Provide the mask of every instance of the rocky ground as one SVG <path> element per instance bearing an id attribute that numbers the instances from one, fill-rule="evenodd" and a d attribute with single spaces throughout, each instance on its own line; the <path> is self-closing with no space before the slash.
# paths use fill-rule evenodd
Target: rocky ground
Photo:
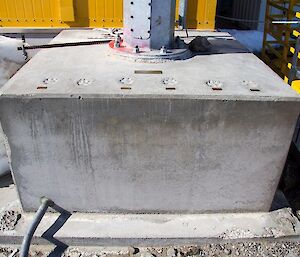
<path id="1" fill-rule="evenodd" d="M 195 256 L 193 257 L 202 256 L 216 256 L 220 257 L 227 256 L 256 256 L 269 257 L 273 256 L 280 257 L 278 256 L 291 257 L 300 257 L 300 242 L 290 242 L 286 241 L 284 242 L 242 242 L 201 244 L 197 246 L 192 246 L 161 248 L 135 248 L 131 247 L 118 250 L 108 249 L 104 250 L 100 248 L 99 249 L 95 248 L 91 249 L 85 248 L 69 248 L 60 256 L 65 257 L 182 257 Z M 17 248 L 11 247 L 0 247 L 0 257 L 19 257 L 19 252 Z M 42 257 L 59 256 L 57 255 L 51 255 L 49 250 L 38 250 L 36 249 L 31 251 L 31 257 Z"/>

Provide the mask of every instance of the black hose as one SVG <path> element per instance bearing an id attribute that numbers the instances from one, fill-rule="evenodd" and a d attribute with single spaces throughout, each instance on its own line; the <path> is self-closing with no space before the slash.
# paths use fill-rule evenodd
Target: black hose
<path id="1" fill-rule="evenodd" d="M 41 200 L 41 205 L 36 213 L 31 225 L 24 237 L 21 248 L 20 253 L 20 257 L 28 257 L 29 250 L 32 239 L 35 232 L 42 219 L 46 212 L 49 206 L 51 207 L 54 204 L 52 200 L 45 198 L 47 197 L 42 197 Z"/>

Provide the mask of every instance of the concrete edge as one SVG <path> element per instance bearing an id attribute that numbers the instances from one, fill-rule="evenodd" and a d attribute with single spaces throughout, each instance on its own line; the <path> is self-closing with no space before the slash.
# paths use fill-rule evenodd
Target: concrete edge
<path id="1" fill-rule="evenodd" d="M 282 209 L 268 213 L 222 214 L 178 215 L 151 215 L 147 214 L 135 215 L 117 215 L 85 214 L 75 213 L 69 219 L 65 220 L 59 214 L 47 213 L 43 219 L 36 232 L 33 244 L 47 245 L 55 239 L 72 246 L 128 246 L 133 245 L 141 247 L 195 244 L 209 242 L 252 240 L 300 240 L 300 222 L 292 213 L 290 209 Z M 24 213 L 13 231 L 0 232 L 0 244 L 21 244 L 23 237 L 33 218 L 34 213 Z M 49 243 L 43 237 L 49 239 Z"/>
<path id="2" fill-rule="evenodd" d="M 285 241 L 294 242 L 300 242 L 300 236 L 294 236 L 292 237 L 268 238 L 256 238 L 234 239 L 198 238 L 200 239 L 190 238 L 176 238 L 178 239 L 170 238 L 144 239 L 136 238 L 125 239 L 123 238 L 100 238 L 89 238 L 91 239 L 83 238 L 67 238 L 55 237 L 55 239 L 65 244 L 69 247 L 118 247 L 116 248 L 122 247 L 126 248 L 130 246 L 139 247 L 163 247 L 172 246 L 193 245 L 197 245 L 207 243 L 213 243 L 217 244 L 221 243 L 248 242 L 281 242 Z M 0 236 L 0 243 L 1 247 L 13 245 L 21 246 L 23 237 L 19 236 L 18 237 L 12 236 Z M 39 237 L 34 237 L 31 245 L 44 246 L 50 246 L 54 244 L 51 242 Z"/>

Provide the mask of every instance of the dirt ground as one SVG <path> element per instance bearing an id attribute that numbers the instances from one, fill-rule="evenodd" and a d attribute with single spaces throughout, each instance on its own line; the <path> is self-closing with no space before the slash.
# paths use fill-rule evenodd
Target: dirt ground
<path id="1" fill-rule="evenodd" d="M 165 248 L 160 247 L 156 248 L 137 248 L 131 247 L 118 250 L 114 248 L 110 249 L 96 248 L 69 248 L 62 254 L 51 254 L 51 250 L 38 250 L 39 247 L 31 250 L 30 257 L 51 257 L 55 256 L 70 257 L 185 257 L 192 256 L 196 257 L 201 256 L 221 256 L 219 257 L 228 256 L 256 256 L 269 257 L 273 256 L 280 257 L 278 256 L 291 257 L 300 257 L 300 241 L 269 242 L 264 242 L 254 241 L 252 242 L 240 242 L 222 243 L 200 244 L 196 246 L 171 247 Z M 18 248 L 10 247 L 4 247 L 0 247 L 0 257 L 19 257 Z"/>

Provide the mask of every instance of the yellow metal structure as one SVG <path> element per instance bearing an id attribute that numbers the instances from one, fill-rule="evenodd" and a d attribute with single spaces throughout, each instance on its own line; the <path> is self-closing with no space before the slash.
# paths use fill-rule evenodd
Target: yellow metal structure
<path id="1" fill-rule="evenodd" d="M 298 77 L 289 79 L 289 76 L 291 76 L 291 73 L 289 73 L 287 77 L 286 75 L 284 79 L 286 83 L 290 83 L 292 88 L 297 92 L 300 93 L 300 81 Z M 296 51 L 295 47 L 290 46 L 290 51 L 293 55 L 297 55 L 298 59 L 300 58 L 300 53 Z M 293 66 L 298 67 L 298 66 L 299 59 L 296 64 L 295 62 L 294 64 L 290 62 L 289 62 L 287 66 L 289 70 L 292 70 Z M 292 33 L 295 38 L 297 38 L 300 36 L 300 32 L 297 30 L 293 30 L 293 33 Z M 296 12 L 296 18 L 300 19 L 300 13 L 298 12 Z M 289 82 L 290 81 L 292 82 Z"/>
<path id="2" fill-rule="evenodd" d="M 74 8 L 73 4 L 73 0 L 60 0 L 59 5 L 60 11 L 59 9 L 60 16 L 60 20 L 62 21 L 69 22 L 73 22 L 75 21 Z"/>
<path id="3" fill-rule="evenodd" d="M 0 0 L 0 27 L 7 28 L 59 28 L 82 27 L 89 27 L 93 28 L 102 27 L 122 27 L 123 11 L 123 0 Z M 214 29 L 215 24 L 216 6 L 217 0 L 189 0 L 188 13 L 188 24 L 189 28 L 210 30 Z"/>
<path id="4" fill-rule="evenodd" d="M 300 59 L 300 53 L 296 52 L 295 46 L 298 38 L 300 35 L 300 28 L 299 24 L 295 25 L 287 23 L 287 24 L 272 23 L 275 21 L 294 20 L 295 17 L 300 19 L 300 13 L 296 11 L 299 10 L 300 6 L 299 0 L 267 0 L 266 17 L 264 37 L 262 55 L 262 59 L 276 72 L 283 78 L 285 82 L 290 84 L 290 86 L 300 94 L 300 81 L 296 78 L 292 78 L 291 73 L 293 66 L 298 66 L 298 64 L 292 64 L 293 56 L 298 54 L 298 59 Z"/>
<path id="5" fill-rule="evenodd" d="M 299 29 L 299 25 L 287 24 L 282 24 L 274 23 L 272 22 L 280 21 L 289 20 L 287 21 L 293 20 L 296 15 L 296 10 L 300 8 L 299 0 L 267 0 L 266 16 L 264 37 L 262 55 L 262 59 L 276 72 L 282 77 L 288 76 L 289 71 L 287 67 L 288 63 L 292 57 L 292 55 L 290 52 L 290 47 L 295 45 L 295 40 L 292 36 L 293 31 Z"/>
<path id="6" fill-rule="evenodd" d="M 300 81 L 298 80 L 295 81 L 294 80 L 291 86 L 294 90 L 300 94 Z"/>

